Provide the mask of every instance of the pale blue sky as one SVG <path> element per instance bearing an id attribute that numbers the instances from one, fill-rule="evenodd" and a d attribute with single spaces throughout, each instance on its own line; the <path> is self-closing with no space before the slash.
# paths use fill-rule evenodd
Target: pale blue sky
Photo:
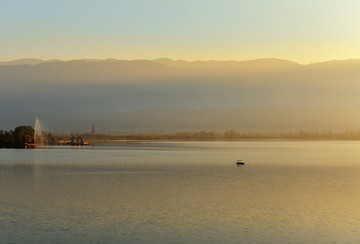
<path id="1" fill-rule="evenodd" d="M 360 58 L 360 33 L 358 25 L 360 21 L 360 1 L 355 0 L 204 0 L 63 0 L 0 0 L 0 60 L 8 60 L 29 57 L 48 59 L 111 58 L 128 59 L 169 57 L 174 59 L 197 60 L 242 60 L 266 57 L 283 58 L 305 63 L 336 59 Z"/>

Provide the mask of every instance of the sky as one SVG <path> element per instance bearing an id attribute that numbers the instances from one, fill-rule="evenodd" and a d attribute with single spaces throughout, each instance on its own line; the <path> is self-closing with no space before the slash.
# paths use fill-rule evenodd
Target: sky
<path id="1" fill-rule="evenodd" d="M 356 0 L 51 0 L 0 0 L 0 61 L 5 61 L 24 58 L 57 59 L 66 60 L 88 58 L 147 59 L 164 58 L 191 60 L 244 60 L 262 58 L 276 58 L 292 60 L 304 64 L 322 61 L 355 58 L 360 58 L 360 33 L 358 25 L 360 21 L 360 1 Z"/>

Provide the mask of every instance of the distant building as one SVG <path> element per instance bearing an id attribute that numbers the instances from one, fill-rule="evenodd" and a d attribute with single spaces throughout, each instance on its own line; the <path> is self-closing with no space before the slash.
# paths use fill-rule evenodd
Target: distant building
<path id="1" fill-rule="evenodd" d="M 93 123 L 92 128 L 92 129 L 91 133 L 94 134 L 95 132 L 95 127 Z"/>

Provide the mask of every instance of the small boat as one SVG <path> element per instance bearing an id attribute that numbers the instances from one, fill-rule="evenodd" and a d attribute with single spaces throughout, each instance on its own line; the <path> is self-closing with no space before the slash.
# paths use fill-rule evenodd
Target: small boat
<path id="1" fill-rule="evenodd" d="M 236 164 L 239 165 L 244 165 L 246 163 L 242 162 L 242 160 L 237 160 Z"/>

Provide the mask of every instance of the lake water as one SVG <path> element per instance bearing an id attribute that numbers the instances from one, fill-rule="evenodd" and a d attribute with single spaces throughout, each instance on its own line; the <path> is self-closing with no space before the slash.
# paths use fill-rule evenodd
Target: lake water
<path id="1" fill-rule="evenodd" d="M 32 150 L 0 149 L 0 243 L 360 243 L 360 142 L 247 141 L 243 142 L 164 142 L 100 144 L 81 148 L 71 147 L 52 147 Z M 235 165 L 236 159 L 243 159 L 247 164 L 239 167 Z"/>

